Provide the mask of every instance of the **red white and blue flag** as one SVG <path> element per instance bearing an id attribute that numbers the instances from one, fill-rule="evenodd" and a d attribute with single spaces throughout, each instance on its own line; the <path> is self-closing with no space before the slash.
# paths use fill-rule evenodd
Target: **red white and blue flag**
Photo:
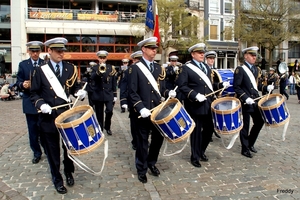
<path id="1" fill-rule="evenodd" d="M 146 15 L 146 21 L 145 25 L 151 30 L 153 31 L 153 36 L 157 37 L 157 42 L 159 45 L 160 41 L 159 24 L 159 20 L 157 4 L 154 0 L 148 0 L 147 10 Z M 154 8 L 156 9 L 154 11 L 153 7 Z M 154 6 L 153 5 L 154 3 Z"/>

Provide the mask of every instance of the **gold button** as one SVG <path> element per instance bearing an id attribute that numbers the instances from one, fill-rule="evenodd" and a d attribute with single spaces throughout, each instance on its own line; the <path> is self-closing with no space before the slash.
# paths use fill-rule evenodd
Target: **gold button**
<path id="1" fill-rule="evenodd" d="M 153 103 L 155 101 L 152 100 L 151 102 Z"/>
<path id="2" fill-rule="evenodd" d="M 53 97 L 56 99 L 57 97 L 58 96 Z"/>
<path id="3" fill-rule="evenodd" d="M 153 89 L 151 92 L 153 93 Z"/>
<path id="4" fill-rule="evenodd" d="M 51 90 L 54 88 L 50 87 Z"/>

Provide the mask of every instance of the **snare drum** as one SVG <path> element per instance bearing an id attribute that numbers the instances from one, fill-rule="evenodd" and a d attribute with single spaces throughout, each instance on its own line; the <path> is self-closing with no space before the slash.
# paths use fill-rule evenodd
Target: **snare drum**
<path id="1" fill-rule="evenodd" d="M 152 122 L 157 128 L 164 137 L 170 142 L 174 143 L 182 141 L 188 137 L 192 132 L 195 126 L 195 124 L 193 120 L 186 111 L 178 99 L 174 98 L 173 99 L 169 99 L 166 103 L 161 104 L 155 108 L 154 109 L 151 115 L 151 120 Z"/>
<path id="2" fill-rule="evenodd" d="M 55 120 L 55 124 L 57 128 L 60 133 L 65 144 L 71 155 L 78 155 L 87 153 L 93 150 L 103 143 L 104 139 L 104 135 L 101 131 L 101 127 L 99 125 L 93 110 L 90 106 L 86 105 L 82 105 L 66 111 L 59 115 Z"/>
<path id="3" fill-rule="evenodd" d="M 220 134 L 233 134 L 238 132 L 242 129 L 243 125 L 243 121 L 241 119 L 241 103 L 238 98 L 232 97 L 222 97 L 212 102 L 211 107 L 213 121 L 214 127 L 216 132 Z"/>
<path id="4" fill-rule="evenodd" d="M 232 96 L 232 98 L 235 94 L 234 88 L 233 87 L 234 71 L 231 69 L 213 69 L 213 81 L 216 82 L 220 82 L 229 81 L 231 86 L 227 88 L 222 92 L 221 96 Z"/>
<path id="5" fill-rule="evenodd" d="M 289 121 L 290 115 L 285 103 L 284 98 L 281 94 L 271 94 L 267 96 L 264 97 L 259 100 L 258 105 L 260 110 L 266 126 L 277 127 L 283 125 L 288 121 Z"/>

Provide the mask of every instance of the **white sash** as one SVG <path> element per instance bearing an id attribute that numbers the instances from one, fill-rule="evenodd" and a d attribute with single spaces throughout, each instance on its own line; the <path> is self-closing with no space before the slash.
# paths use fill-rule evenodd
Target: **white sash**
<path id="1" fill-rule="evenodd" d="M 249 77 L 252 84 L 254 88 L 254 89 L 258 91 L 257 86 L 254 75 L 253 74 L 247 66 L 243 65 L 242 67 L 246 72 L 248 76 Z"/>
<path id="2" fill-rule="evenodd" d="M 142 62 L 138 62 L 137 65 L 144 74 L 152 86 L 157 92 L 161 97 L 160 91 L 159 91 L 157 83 L 152 74 L 149 70 Z"/>
<path id="3" fill-rule="evenodd" d="M 192 65 L 194 64 L 189 63 L 185 65 L 187 66 L 197 74 L 201 77 L 208 86 L 212 92 L 214 91 L 212 86 L 211 82 L 205 73 L 201 70 L 200 69 L 199 67 Z"/>
<path id="4" fill-rule="evenodd" d="M 53 89 L 57 96 L 63 99 L 68 102 L 70 102 L 70 98 L 67 98 L 67 97 L 66 93 L 65 93 L 63 88 L 59 81 L 53 72 L 50 68 L 48 64 L 41 66 L 41 68 L 46 77 Z"/>

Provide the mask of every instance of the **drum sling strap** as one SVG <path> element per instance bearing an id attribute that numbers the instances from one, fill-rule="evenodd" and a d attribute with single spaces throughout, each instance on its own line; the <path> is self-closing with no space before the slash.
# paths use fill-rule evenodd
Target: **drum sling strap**
<path id="1" fill-rule="evenodd" d="M 41 67 L 41 68 L 46 77 L 50 84 L 53 89 L 53 90 L 57 96 L 63 99 L 68 102 L 72 101 L 68 98 L 62 86 L 56 76 L 53 72 L 53 70 L 51 70 L 49 65 L 47 64 L 42 66 Z"/>
<path id="2" fill-rule="evenodd" d="M 199 69 L 201 68 L 197 67 L 194 65 L 190 63 L 186 64 L 186 66 L 187 66 L 193 71 L 202 79 L 204 80 L 204 81 L 212 92 L 214 91 L 212 86 L 211 82 L 205 73 L 201 70 Z"/>
<path id="3" fill-rule="evenodd" d="M 252 85 L 257 92 L 258 92 L 258 90 L 254 75 L 253 74 L 247 66 L 243 65 L 242 67 L 247 74 L 250 80 Z"/>

